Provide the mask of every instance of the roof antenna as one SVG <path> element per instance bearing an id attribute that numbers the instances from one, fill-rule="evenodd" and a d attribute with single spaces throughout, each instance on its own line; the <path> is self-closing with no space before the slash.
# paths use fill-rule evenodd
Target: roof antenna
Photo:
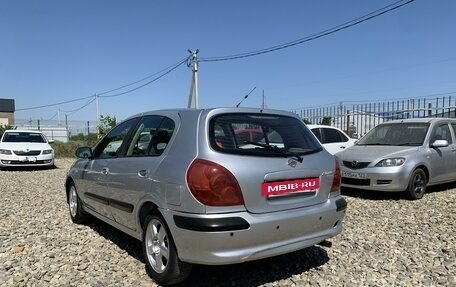
<path id="1" fill-rule="evenodd" d="M 235 106 L 238 107 L 239 107 L 242 102 L 246 99 L 247 99 L 250 94 L 257 88 L 255 86 L 248 94 L 244 96 L 244 98 Z"/>

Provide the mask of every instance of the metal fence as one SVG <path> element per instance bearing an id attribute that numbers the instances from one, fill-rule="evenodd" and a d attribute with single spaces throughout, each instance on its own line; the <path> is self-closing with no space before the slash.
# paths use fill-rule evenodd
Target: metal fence
<path id="1" fill-rule="evenodd" d="M 352 137 L 357 138 L 362 136 L 375 126 L 386 121 L 398 119 L 436 117 L 445 117 L 456 118 L 456 98 L 449 97 L 423 98 L 360 104 L 346 105 L 341 102 L 339 105 L 325 107 L 304 109 L 295 112 L 304 119 L 314 124 L 319 124 L 330 121 L 332 126 L 338 127 Z"/>
<path id="2" fill-rule="evenodd" d="M 97 127 L 98 123 L 95 121 L 69 121 L 47 120 L 33 120 L 15 119 L 14 126 L 18 129 L 40 130 L 50 139 L 67 142 L 71 136 L 81 134 L 86 135 L 94 133 L 97 133 Z"/>
<path id="3" fill-rule="evenodd" d="M 348 105 L 342 102 L 337 105 L 324 107 L 303 109 L 295 112 L 302 118 L 314 124 L 319 124 L 329 120 L 332 126 L 338 127 L 352 137 L 357 138 L 362 136 L 375 126 L 383 122 L 395 119 L 434 117 L 445 117 L 456 118 L 456 97 L 444 97 L 409 99 Z M 15 119 L 14 125 L 18 128 L 23 128 L 43 130 L 49 138 L 66 142 L 70 136 L 81 134 L 86 135 L 90 133 L 96 133 L 97 121 L 61 121 L 27 120 Z"/>

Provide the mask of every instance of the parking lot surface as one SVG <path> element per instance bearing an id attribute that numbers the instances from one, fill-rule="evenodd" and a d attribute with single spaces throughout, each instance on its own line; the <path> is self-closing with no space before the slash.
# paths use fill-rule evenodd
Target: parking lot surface
<path id="1" fill-rule="evenodd" d="M 348 190 L 343 193 L 349 204 L 342 234 L 330 240 L 332 247 L 316 246 L 298 252 L 242 264 L 223 266 L 196 266 L 189 278 L 182 286 L 456 286 L 456 184 L 430 187 L 422 200 L 408 201 L 398 194 Z M 77 225 L 70 222 L 63 186 L 66 171 L 71 163 L 72 159 L 56 159 L 57 169 L 0 171 L 0 286 L 157 286 L 145 273 L 144 262 L 140 242 L 95 219 L 84 225 Z"/>

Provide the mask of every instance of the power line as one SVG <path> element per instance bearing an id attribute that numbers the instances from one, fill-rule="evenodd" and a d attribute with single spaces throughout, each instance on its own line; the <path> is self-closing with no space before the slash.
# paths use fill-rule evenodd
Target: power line
<path id="1" fill-rule="evenodd" d="M 98 96 L 101 98 L 108 98 L 120 96 L 137 90 L 146 86 L 154 82 L 163 77 L 171 72 L 176 69 L 183 64 L 187 62 L 188 57 L 186 57 L 186 58 L 177 63 L 173 66 L 170 66 L 169 70 L 167 71 L 155 78 L 150 81 L 149 81 L 144 84 L 137 87 L 124 92 L 112 95 L 110 95 Z"/>
<path id="2" fill-rule="evenodd" d="M 16 111 L 21 111 L 37 109 L 49 107 L 61 105 L 70 103 L 87 99 L 92 97 L 94 96 L 86 96 L 88 97 L 84 97 L 71 100 L 57 103 L 44 105 L 32 107 L 24 108 L 20 109 L 16 109 Z"/>
<path id="3" fill-rule="evenodd" d="M 72 110 L 59 110 L 70 115 L 76 112 L 81 110 L 96 100 L 95 96 L 91 96 L 94 98 L 90 100 L 87 103 L 80 107 Z"/>
<path id="4" fill-rule="evenodd" d="M 99 97 L 103 97 L 107 98 L 110 97 L 114 97 L 126 94 L 132 92 L 148 85 L 154 82 L 168 74 L 187 61 L 189 57 L 186 57 L 175 64 L 174 64 L 153 74 L 142 79 L 120 87 L 98 94 Z M 61 102 L 56 103 L 24 108 L 16 109 L 16 111 L 22 111 L 31 110 L 62 105 L 74 102 L 81 101 L 87 99 L 95 97 L 93 95 L 91 96 L 83 97 Z M 136 84 L 145 80 L 151 77 L 163 72 L 163 71 L 167 71 L 150 81 L 142 85 L 130 90 L 120 93 L 113 95 L 108 95 L 100 96 L 101 94 L 105 94 Z M 96 99 L 92 99 L 90 102 L 79 108 L 74 111 L 74 112 L 79 110 L 83 108 L 88 105 Z"/>
<path id="5" fill-rule="evenodd" d="M 52 117 L 47 120 L 50 121 L 54 119 L 58 114 L 58 112 L 56 112 Z"/>
<path id="6" fill-rule="evenodd" d="M 177 66 L 181 65 L 183 61 L 184 62 L 187 61 L 189 57 L 186 57 L 178 62 L 163 69 L 153 74 L 136 81 L 133 82 L 122 86 L 117 88 L 106 91 L 97 94 L 99 95 L 99 96 L 119 90 L 133 85 L 139 83 L 156 75 L 162 72 Z"/>
<path id="7" fill-rule="evenodd" d="M 291 47 L 323 37 L 354 26 L 382 15 L 411 3 L 416 0 L 407 0 L 409 1 L 400 0 L 363 16 L 344 23 L 334 27 L 312 35 L 290 42 L 268 48 L 246 53 L 231 55 L 232 56 L 214 57 L 202 58 L 198 61 L 203 62 L 225 61 L 255 56 Z M 106 98 L 115 97 L 130 93 L 146 86 L 154 82 L 168 74 L 179 67 L 181 65 L 189 60 L 189 57 L 187 57 L 177 63 L 166 68 L 154 74 L 134 82 L 98 94 L 99 97 Z M 94 96 L 88 96 L 62 102 L 32 107 L 18 109 L 15 111 L 21 111 L 37 109 L 49 107 L 66 104 L 91 98 Z M 105 95 L 107 94 L 134 85 L 161 73 L 163 74 L 139 86 L 124 92 L 119 93 L 112 95 Z M 95 100 L 96 99 L 91 100 L 91 101 L 75 111 L 80 110 Z"/>
<path id="8" fill-rule="evenodd" d="M 207 62 L 224 61 L 250 57 L 272 52 L 305 43 L 340 31 L 354 26 L 375 18 L 406 5 L 411 3 L 416 0 L 409 0 L 405 2 L 401 0 L 374 11 L 365 15 L 328 29 L 312 35 L 296 40 L 279 45 L 268 48 L 255 51 L 231 55 L 229 56 L 211 57 L 202 58 L 198 61 L 203 62 Z"/>

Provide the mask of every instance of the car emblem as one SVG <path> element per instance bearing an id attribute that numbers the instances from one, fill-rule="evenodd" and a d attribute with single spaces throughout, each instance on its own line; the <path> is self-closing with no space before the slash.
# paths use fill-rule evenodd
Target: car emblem
<path id="1" fill-rule="evenodd" d="M 352 161 L 351 164 L 352 167 L 357 167 L 358 163 L 358 161 L 354 160 L 356 161 Z"/>
<path id="2" fill-rule="evenodd" d="M 289 158 L 288 161 L 288 165 L 291 167 L 295 168 L 297 165 L 297 161 L 295 159 L 291 158 Z"/>

